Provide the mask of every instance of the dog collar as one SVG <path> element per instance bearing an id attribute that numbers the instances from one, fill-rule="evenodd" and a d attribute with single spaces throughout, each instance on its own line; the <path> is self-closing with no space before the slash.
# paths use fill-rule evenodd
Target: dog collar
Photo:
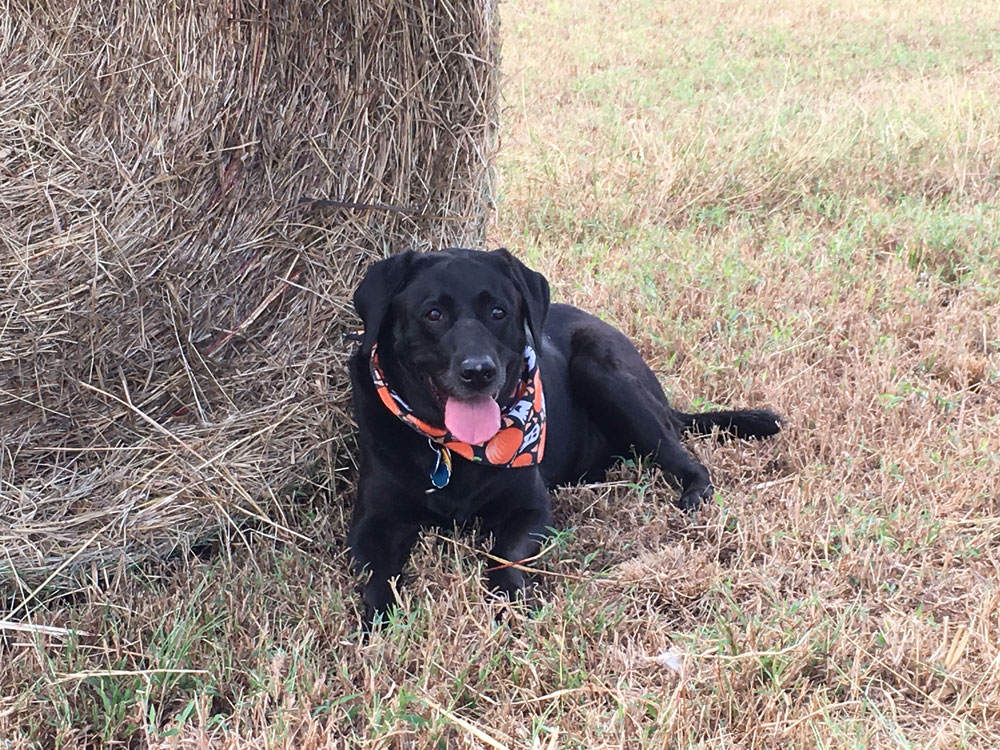
<path id="1" fill-rule="evenodd" d="M 500 429 L 493 437 L 483 443 L 473 444 L 458 440 L 444 427 L 433 426 L 416 417 L 403 399 L 389 387 L 379 363 L 375 343 L 369 362 L 372 379 L 380 399 L 387 409 L 416 432 L 427 437 L 439 455 L 429 476 L 434 489 L 441 489 L 449 483 L 451 474 L 451 452 L 470 461 L 499 467 L 516 468 L 537 465 L 543 458 L 546 427 L 544 395 L 535 351 L 528 345 L 524 351 L 524 367 L 511 405 L 502 412 Z"/>

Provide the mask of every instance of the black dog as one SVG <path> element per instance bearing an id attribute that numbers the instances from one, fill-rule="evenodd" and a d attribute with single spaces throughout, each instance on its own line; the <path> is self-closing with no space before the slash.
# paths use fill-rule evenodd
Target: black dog
<path id="1" fill-rule="evenodd" d="M 657 379 L 625 335 L 588 313 L 567 305 L 550 305 L 548 281 L 502 249 L 490 252 L 452 249 L 426 254 L 407 251 L 374 264 L 354 293 L 354 303 L 366 329 L 350 364 L 355 417 L 360 433 L 360 476 L 349 543 L 356 566 L 371 573 L 363 593 L 368 623 L 395 602 L 389 580 L 400 573 L 421 527 L 459 523 L 475 518 L 496 541 L 491 554 L 506 561 L 523 561 L 536 554 L 551 522 L 549 489 L 562 484 L 600 480 L 616 458 L 633 453 L 651 457 L 682 485 L 678 505 L 691 510 L 712 493 L 708 471 L 685 450 L 679 439 L 683 431 L 711 432 L 715 426 L 737 437 L 766 437 L 780 431 L 780 417 L 767 410 L 687 414 L 672 410 Z M 488 572 L 490 586 L 514 597 L 525 590 L 525 574 L 513 566 L 498 566 Z"/>

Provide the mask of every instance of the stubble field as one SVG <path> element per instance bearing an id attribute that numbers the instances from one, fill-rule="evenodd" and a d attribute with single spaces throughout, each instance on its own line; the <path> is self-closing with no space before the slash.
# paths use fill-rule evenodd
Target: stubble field
<path id="1" fill-rule="evenodd" d="M 550 278 L 555 299 L 584 306 L 631 334 L 680 409 L 768 405 L 787 416 L 783 435 L 763 443 L 689 443 L 713 473 L 718 495 L 694 518 L 672 508 L 674 492 L 658 473 L 630 463 L 603 485 L 562 490 L 554 500 L 559 531 L 537 564 L 544 605 L 533 619 L 484 591 L 473 538 L 428 533 L 418 547 L 396 618 L 365 643 L 358 637 L 358 606 L 343 547 L 351 477 L 328 477 L 327 491 L 289 508 L 286 523 L 314 540 L 292 544 L 258 530 L 230 530 L 198 555 L 130 571 L 109 588 L 97 579 L 74 595 L 35 600 L 24 631 L 7 629 L 0 645 L 0 747 L 413 747 L 994 748 L 1000 746 L 1000 102 L 1000 7 L 986 0 L 778 2 L 517 2 L 504 3 L 505 107 L 501 131 L 497 211 L 489 244 L 506 246 Z"/>

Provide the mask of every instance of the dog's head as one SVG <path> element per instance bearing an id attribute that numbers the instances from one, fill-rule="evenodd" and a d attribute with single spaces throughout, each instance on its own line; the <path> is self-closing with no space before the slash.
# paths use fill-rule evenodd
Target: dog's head
<path id="1" fill-rule="evenodd" d="M 528 334 L 539 343 L 549 304 L 549 285 L 543 276 L 529 269 L 504 249 L 488 252 L 452 249 L 426 254 L 406 251 L 372 265 L 354 294 L 354 305 L 366 327 L 358 356 L 369 357 L 376 341 L 382 366 L 391 387 L 406 401 L 416 416 L 432 424 L 446 426 L 456 438 L 467 442 L 482 443 L 499 430 L 501 408 L 511 399 L 521 377 Z"/>

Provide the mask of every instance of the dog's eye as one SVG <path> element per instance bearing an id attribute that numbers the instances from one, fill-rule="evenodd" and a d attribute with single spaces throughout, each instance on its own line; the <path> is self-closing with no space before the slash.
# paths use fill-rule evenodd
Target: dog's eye
<path id="1" fill-rule="evenodd" d="M 499 307 L 494 307 L 491 312 L 492 317 L 495 319 L 500 320 L 506 317 L 507 313 L 503 308 Z"/>
<path id="2" fill-rule="evenodd" d="M 436 308 L 432 308 L 426 312 L 424 317 L 428 320 L 433 322 L 437 321 L 441 319 L 442 315 L 441 311 Z"/>

